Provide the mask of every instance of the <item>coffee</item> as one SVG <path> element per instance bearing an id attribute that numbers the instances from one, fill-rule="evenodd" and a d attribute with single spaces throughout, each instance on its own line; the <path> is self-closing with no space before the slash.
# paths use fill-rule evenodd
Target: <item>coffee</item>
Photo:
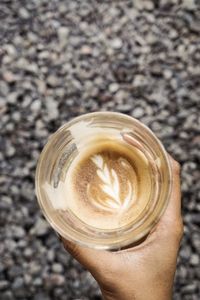
<path id="1" fill-rule="evenodd" d="M 91 141 L 87 148 L 79 153 L 68 169 L 64 182 L 60 183 L 57 189 L 57 195 L 60 194 L 60 198 L 65 199 L 64 206 L 68 207 L 75 216 L 88 225 L 101 229 L 112 229 L 121 227 L 137 220 L 145 211 L 148 201 L 151 189 L 151 169 L 147 160 L 142 152 L 126 143 L 122 141 L 111 139 L 108 136 L 102 137 Z M 65 211 L 61 209 L 60 212 L 64 218 Z"/>
<path id="2" fill-rule="evenodd" d="M 36 177 L 36 192 L 39 203 L 45 216 L 55 230 L 65 238 L 83 245 L 100 249 L 118 249 L 136 242 L 149 233 L 158 221 L 167 206 L 171 189 L 171 170 L 167 154 L 162 145 L 148 128 L 133 118 L 122 114 L 111 112 L 97 112 L 78 117 L 65 124 L 50 137 L 42 152 L 37 166 Z"/>

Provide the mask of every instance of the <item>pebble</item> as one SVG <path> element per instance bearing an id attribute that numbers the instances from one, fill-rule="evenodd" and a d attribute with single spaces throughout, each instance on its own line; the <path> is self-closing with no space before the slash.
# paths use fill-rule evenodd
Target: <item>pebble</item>
<path id="1" fill-rule="evenodd" d="M 81 47 L 81 54 L 85 55 L 89 55 L 92 54 L 92 48 L 86 45 L 85 45 Z"/>
<path id="2" fill-rule="evenodd" d="M 199 252 L 200 246 L 200 237 L 199 232 L 194 232 L 192 235 L 192 241 L 193 245 L 197 252 Z"/>
<path id="3" fill-rule="evenodd" d="M 13 290 L 17 290 L 22 288 L 24 283 L 23 278 L 21 277 L 16 277 L 12 285 Z"/>
<path id="4" fill-rule="evenodd" d="M 37 100 L 34 100 L 31 105 L 31 107 L 30 107 L 32 112 L 36 112 L 40 111 L 41 107 L 41 102 L 38 98 Z"/>
<path id="5" fill-rule="evenodd" d="M 9 282 L 5 280 L 0 280 L 0 291 L 4 290 L 9 286 Z"/>
<path id="6" fill-rule="evenodd" d="M 61 264 L 57 263 L 54 263 L 52 266 L 52 271 L 56 273 L 62 273 L 63 272 L 63 268 Z"/>
<path id="7" fill-rule="evenodd" d="M 141 107 L 137 107 L 135 108 L 134 108 L 132 112 L 132 116 L 136 118 L 141 118 L 144 114 L 144 109 Z"/>
<path id="8" fill-rule="evenodd" d="M 123 44 L 122 40 L 118 38 L 113 39 L 110 43 L 112 48 L 117 50 L 121 48 Z"/>
<path id="9" fill-rule="evenodd" d="M 54 120 L 58 118 L 59 117 L 58 104 L 54 99 L 49 97 L 47 102 L 45 103 L 46 105 L 48 117 L 49 120 Z"/>
<path id="10" fill-rule="evenodd" d="M 22 19 L 26 19 L 25 20 L 30 18 L 30 14 L 29 14 L 28 10 L 27 10 L 23 7 L 22 6 L 19 10 L 19 15 Z"/>
<path id="11" fill-rule="evenodd" d="M 31 234 L 34 234 L 39 237 L 42 236 L 46 235 L 48 232 L 49 228 L 49 224 L 44 220 L 40 218 L 39 218 L 32 229 L 31 230 Z"/>
<path id="12" fill-rule="evenodd" d="M 114 82 L 110 84 L 109 87 L 109 91 L 110 93 L 114 93 L 118 91 L 120 87 L 117 83 Z"/>
<path id="13" fill-rule="evenodd" d="M 52 274 L 46 278 L 46 285 L 49 286 L 62 286 L 65 282 L 65 277 L 61 275 L 57 274 Z"/>
<path id="14" fill-rule="evenodd" d="M 13 226 L 12 230 L 12 234 L 14 238 L 23 238 L 25 235 L 25 231 L 23 227 L 17 226 Z"/>
<path id="15" fill-rule="evenodd" d="M 123 113 L 130 112 L 132 108 L 132 105 L 127 103 L 128 104 L 120 104 L 116 107 L 118 111 L 122 112 Z"/>
<path id="16" fill-rule="evenodd" d="M 53 75 L 49 75 L 47 79 L 47 84 L 52 87 L 57 87 L 59 83 L 59 81 L 57 77 Z"/>
<path id="17" fill-rule="evenodd" d="M 197 9 L 195 0 L 183 0 L 183 4 L 182 2 L 183 7 L 187 9 L 192 11 L 196 9 Z"/>
<path id="18" fill-rule="evenodd" d="M 200 260 L 199 255 L 195 254 L 192 254 L 190 258 L 190 264 L 193 266 L 199 266 L 200 264 Z"/>

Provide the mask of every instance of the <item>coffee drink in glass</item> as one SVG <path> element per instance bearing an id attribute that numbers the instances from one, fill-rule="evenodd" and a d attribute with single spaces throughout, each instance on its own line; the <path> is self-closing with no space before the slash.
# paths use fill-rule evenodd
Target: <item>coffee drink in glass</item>
<path id="1" fill-rule="evenodd" d="M 36 177 L 36 193 L 41 207 L 47 219 L 56 231 L 65 238 L 83 245 L 99 249 L 120 249 L 136 242 L 145 236 L 158 221 L 167 205 L 171 188 L 171 171 L 168 156 L 160 142 L 148 128 L 138 121 L 126 115 L 110 112 L 98 112 L 84 115 L 74 119 L 60 128 L 56 133 L 52 135 L 42 152 L 37 168 Z"/>

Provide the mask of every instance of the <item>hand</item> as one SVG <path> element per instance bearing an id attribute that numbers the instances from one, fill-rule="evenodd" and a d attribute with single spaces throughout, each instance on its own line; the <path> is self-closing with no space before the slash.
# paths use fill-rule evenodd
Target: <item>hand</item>
<path id="1" fill-rule="evenodd" d="M 76 244 L 63 239 L 63 243 L 66 250 L 70 252 L 84 267 L 88 269 L 97 281 L 100 287 L 105 300 L 166 300 L 172 299 L 173 284 L 176 267 L 176 262 L 180 243 L 183 231 L 183 227 L 181 215 L 180 173 L 180 168 L 177 162 L 170 158 L 173 175 L 173 181 L 172 192 L 168 206 L 164 214 L 159 222 L 153 230 L 149 234 L 144 242 L 134 247 L 116 252 L 101 251 L 82 247 Z"/>

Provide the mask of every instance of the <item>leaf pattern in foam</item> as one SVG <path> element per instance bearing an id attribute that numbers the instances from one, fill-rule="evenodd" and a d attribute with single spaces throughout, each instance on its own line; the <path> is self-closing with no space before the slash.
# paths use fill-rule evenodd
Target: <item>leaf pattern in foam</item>
<path id="1" fill-rule="evenodd" d="M 130 203 L 133 194 L 132 187 L 129 181 L 127 181 L 127 185 L 128 191 L 126 196 L 124 199 L 120 199 L 120 182 L 119 177 L 116 172 L 112 167 L 110 170 L 108 166 L 101 155 L 94 155 L 91 159 L 94 164 L 96 165 L 97 169 L 97 174 L 99 178 L 100 178 L 102 183 L 99 187 L 106 195 L 107 196 L 102 199 L 98 197 L 97 196 L 96 206 L 99 208 L 103 208 L 109 210 L 113 209 L 126 208 Z M 127 165 L 123 163 L 123 167 L 127 167 Z"/>

